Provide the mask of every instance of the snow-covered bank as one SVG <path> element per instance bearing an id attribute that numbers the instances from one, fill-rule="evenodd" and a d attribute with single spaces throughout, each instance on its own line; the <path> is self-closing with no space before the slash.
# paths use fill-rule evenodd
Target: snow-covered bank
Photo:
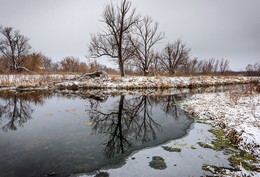
<path id="1" fill-rule="evenodd" d="M 69 88 L 73 89 L 84 88 L 109 88 L 124 89 L 147 88 L 192 88 L 210 86 L 215 86 L 231 84 L 245 84 L 256 80 L 260 80 L 260 77 L 245 77 L 223 76 L 202 76 L 180 77 L 165 77 L 161 76 L 149 77 L 141 77 L 143 76 L 135 77 L 124 77 L 112 76 L 108 78 L 101 77 L 93 78 L 87 78 L 79 80 L 72 79 L 75 77 L 76 78 L 78 77 L 74 75 L 61 75 L 57 74 L 55 75 L 0 75 L 0 87 L 11 88 L 30 88 L 28 87 L 37 88 L 49 88 L 51 87 L 64 89 Z"/>
<path id="2" fill-rule="evenodd" d="M 223 93 L 211 93 L 197 94 L 193 95 L 190 99 L 185 101 L 181 103 L 182 108 L 188 113 L 205 120 L 215 126 L 219 126 L 225 130 L 226 134 L 233 142 L 237 143 L 241 149 L 244 149 L 254 155 L 260 160 L 260 93 L 239 93 L 225 92 Z"/>
<path id="3" fill-rule="evenodd" d="M 213 76 L 202 76 L 180 77 L 164 77 L 160 76 L 152 77 L 144 77 L 140 76 L 138 77 L 125 77 L 97 78 L 91 78 L 79 81 L 70 81 L 64 82 L 57 84 L 61 87 L 67 87 L 75 85 L 79 87 L 88 88 L 113 88 L 124 89 L 147 88 L 192 88 L 208 86 L 213 86 L 233 84 L 243 84 L 251 82 L 251 81 L 260 80 L 260 77 L 231 77 L 225 76 L 227 77 Z"/>

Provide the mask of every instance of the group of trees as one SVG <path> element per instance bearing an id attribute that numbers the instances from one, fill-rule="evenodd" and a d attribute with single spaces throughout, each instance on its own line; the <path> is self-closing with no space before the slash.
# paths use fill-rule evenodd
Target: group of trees
<path id="1" fill-rule="evenodd" d="M 80 62 L 78 58 L 72 57 L 66 57 L 59 62 L 54 62 L 49 58 L 40 53 L 34 52 L 31 51 L 31 47 L 29 43 L 29 39 L 23 35 L 21 35 L 19 31 L 15 30 L 11 27 L 0 27 L 0 34 L 3 36 L 0 39 L 0 53 L 3 55 L 0 55 L 0 73 L 5 73 L 26 71 L 31 72 L 78 72 L 82 73 L 89 72 L 93 72 L 97 70 L 104 70 L 114 74 L 116 73 L 116 71 L 103 65 L 99 64 L 95 61 L 89 61 L 88 65 L 84 62 Z"/>
<path id="2" fill-rule="evenodd" d="M 139 14 L 137 14 L 136 9 L 132 7 L 131 2 L 127 0 L 123 0 L 119 4 L 115 5 L 111 3 L 105 6 L 101 22 L 105 23 L 105 29 L 101 32 L 91 36 L 91 41 L 89 47 L 90 57 L 95 57 L 107 56 L 113 58 L 118 64 L 121 76 L 125 76 L 125 68 L 126 64 L 130 63 L 136 65 L 142 69 L 144 75 L 148 75 L 150 67 L 155 59 L 155 54 L 153 48 L 159 41 L 163 39 L 164 34 L 158 31 L 158 22 L 153 22 L 152 18 L 147 16 L 143 17 Z"/>
<path id="3" fill-rule="evenodd" d="M 175 75 L 176 73 L 183 74 L 206 74 L 217 73 L 224 74 L 229 67 L 229 61 L 224 59 L 220 60 L 213 59 L 207 60 L 190 59 L 189 54 L 191 49 L 180 39 L 177 40 L 173 43 L 167 43 L 161 52 L 156 52 L 154 48 L 164 37 L 164 33 L 158 31 L 159 23 L 153 21 L 151 17 L 147 16 L 142 17 L 141 15 L 137 13 L 135 8 L 132 8 L 131 2 L 127 0 L 123 0 L 120 4 L 115 5 L 111 3 L 105 6 L 101 22 L 105 24 L 105 28 L 102 32 L 92 35 L 89 49 L 90 57 L 96 58 L 104 56 L 107 56 L 115 60 L 118 64 L 121 76 L 125 76 L 125 71 L 128 73 L 137 73 L 145 75 L 158 74 L 162 74 Z"/>
<path id="4" fill-rule="evenodd" d="M 72 57 L 66 57 L 59 62 L 54 62 L 49 58 L 40 53 L 32 52 L 31 47 L 29 43 L 29 39 L 23 35 L 21 35 L 19 31 L 15 30 L 11 27 L 0 27 L 0 34 L 3 38 L 0 38 L 0 53 L 3 55 L 0 55 L 0 73 L 5 73 L 26 71 L 31 72 L 80 72 L 80 73 L 91 72 L 98 70 L 104 70 L 114 74 L 117 72 L 114 69 L 106 67 L 106 66 L 99 64 L 95 61 L 90 61 L 87 66 L 86 62 L 80 62 L 78 58 Z"/>
<path id="5" fill-rule="evenodd" d="M 80 62 L 78 58 L 72 57 L 66 57 L 60 61 L 56 62 L 54 62 L 49 58 L 40 53 L 34 53 L 36 52 L 22 56 L 19 69 L 13 71 L 9 61 L 5 56 L 0 57 L 0 73 L 7 73 L 24 71 L 36 73 L 44 73 L 42 72 L 53 73 L 62 72 L 79 73 L 94 72 L 99 70 L 103 70 L 110 74 L 118 74 L 118 72 L 114 69 L 98 63 L 97 61 L 89 61 L 88 64 L 85 62 Z"/>
<path id="6" fill-rule="evenodd" d="M 253 65 L 249 64 L 247 65 L 246 70 L 248 76 L 260 76 L 260 62 L 254 64 Z"/>
<path id="7" fill-rule="evenodd" d="M 110 32 L 105 35 L 100 33 L 93 35 L 89 48 L 92 57 L 99 57 L 106 55 L 119 61 L 120 74 L 124 76 L 126 71 L 127 74 L 149 75 L 154 74 L 207 74 L 218 73 L 222 74 L 227 71 L 229 64 L 229 60 L 223 60 L 212 59 L 206 60 L 190 59 L 189 56 L 190 49 L 179 39 L 174 43 L 169 43 L 164 47 L 160 53 L 156 52 L 153 47 L 164 38 L 164 34 L 158 31 L 158 23 L 153 21 L 150 17 L 146 16 L 141 19 L 140 15 L 135 15 L 135 9 L 131 12 L 130 17 L 122 21 L 127 21 L 127 25 L 121 24 L 122 18 L 120 13 L 127 13 L 131 7 L 131 3 L 124 0 L 119 8 L 115 9 L 114 5 L 108 5 L 105 9 L 103 16 L 106 23 L 112 23 L 109 28 Z M 4 37 L 0 39 L 0 51 L 2 54 L 0 57 L 0 72 L 3 73 L 24 71 L 37 72 L 78 72 L 82 73 L 89 72 L 93 72 L 99 70 L 104 70 L 111 74 L 119 74 L 116 70 L 100 64 L 95 60 L 93 61 L 89 60 L 87 65 L 85 62 L 80 62 L 78 58 L 72 57 L 66 57 L 59 62 L 54 62 L 49 58 L 40 53 L 32 52 L 30 44 L 28 43 L 29 39 L 10 27 L 1 27 L 0 32 Z M 257 65 L 247 67 L 250 71 L 258 66 Z M 119 34 L 120 24 L 123 31 Z"/>
<path id="8" fill-rule="evenodd" d="M 200 60 L 197 58 L 193 58 L 195 59 L 189 59 L 179 68 L 178 72 L 181 74 L 189 75 L 200 74 L 224 74 L 228 71 L 229 67 L 229 60 L 225 59 L 213 59 L 215 58 L 209 59 Z"/>

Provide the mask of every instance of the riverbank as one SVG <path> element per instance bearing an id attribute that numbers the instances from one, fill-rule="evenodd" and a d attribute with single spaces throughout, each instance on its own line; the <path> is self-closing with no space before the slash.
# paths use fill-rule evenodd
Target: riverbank
<path id="1" fill-rule="evenodd" d="M 171 77 L 159 76 L 151 77 L 135 76 L 123 77 L 115 76 L 111 76 L 107 78 L 104 77 L 90 78 L 91 77 L 78 79 L 78 75 L 65 75 L 54 74 L 50 75 L 0 75 L 0 85 L 1 89 L 58 89 L 62 90 L 66 89 L 70 90 L 87 89 L 133 89 L 158 88 L 193 88 L 213 86 L 229 85 L 240 84 L 247 84 L 251 82 L 258 81 L 260 80 L 260 77 L 249 77 L 227 76 L 201 76 L 179 77 Z"/>
<path id="2" fill-rule="evenodd" d="M 225 134 L 233 143 L 237 144 L 239 148 L 245 150 L 256 157 L 259 162 L 260 156 L 260 94 L 253 91 L 247 90 L 237 92 L 232 92 L 232 91 L 220 93 L 213 93 L 195 94 L 189 99 L 181 103 L 182 108 L 184 109 L 186 113 L 190 114 L 196 117 L 204 122 L 209 123 L 224 130 Z"/>
<path id="3" fill-rule="evenodd" d="M 173 140 L 162 145 L 157 146 L 140 150 L 133 153 L 127 158 L 123 164 L 116 166 L 111 165 L 90 173 L 84 173 L 71 175 L 71 177 L 81 177 L 114 176 L 127 176 L 131 177 L 140 176 L 141 173 L 143 177 L 157 176 L 223 176 L 258 176 L 260 172 L 252 171 L 247 167 L 254 167 L 254 164 L 249 165 L 249 163 L 253 161 L 242 151 L 233 148 L 232 146 L 228 147 L 226 146 L 230 142 L 224 140 L 221 134 L 221 130 L 215 129 L 210 125 L 195 122 L 185 136 L 181 138 Z M 202 144 L 209 144 L 212 142 L 217 142 L 219 141 L 223 141 L 221 147 L 225 148 L 216 151 L 212 148 L 207 148 L 200 145 Z M 234 163 L 234 159 L 239 158 L 239 163 L 243 163 L 247 169 L 238 166 L 241 164 Z"/>

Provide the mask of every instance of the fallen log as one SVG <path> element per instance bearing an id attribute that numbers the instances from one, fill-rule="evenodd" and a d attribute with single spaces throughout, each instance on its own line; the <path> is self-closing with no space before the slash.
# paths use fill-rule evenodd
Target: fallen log
<path id="1" fill-rule="evenodd" d="M 99 77 L 104 76 L 102 77 L 108 78 L 109 77 L 106 71 L 101 71 L 103 70 L 91 73 L 87 73 L 77 77 L 75 77 L 71 80 L 79 80 L 92 78 Z"/>

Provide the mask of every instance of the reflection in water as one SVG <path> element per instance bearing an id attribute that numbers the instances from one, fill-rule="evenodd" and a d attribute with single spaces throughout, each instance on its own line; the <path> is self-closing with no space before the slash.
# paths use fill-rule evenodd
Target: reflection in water
<path id="1" fill-rule="evenodd" d="M 185 135 L 193 120 L 185 115 L 177 108 L 175 103 L 181 98 L 175 95 L 165 96 L 136 96 L 124 95 L 112 97 L 87 94 L 70 93 L 39 91 L 32 91 L 28 92 L 0 92 L 0 105 L 1 127 L 5 132 L 0 134 L 1 143 L 0 146 L 0 171 L 5 176 L 42 176 L 50 174 L 57 174 L 61 176 L 68 176 L 69 174 L 96 170 L 104 166 L 110 165 L 114 167 L 122 165 L 125 157 L 129 155 L 132 151 L 151 146 L 154 146 Z M 7 132 L 7 130 L 16 130 L 18 131 Z M 71 109 L 75 111 L 65 111 Z"/>
<path id="2" fill-rule="evenodd" d="M 162 97 L 156 97 L 140 96 L 128 99 L 125 98 L 125 96 L 120 96 L 120 100 L 116 103 L 111 105 L 117 106 L 109 109 L 100 111 L 101 107 L 99 102 L 91 102 L 90 107 L 90 119 L 93 123 L 93 133 L 106 138 L 104 142 L 105 147 L 104 151 L 105 157 L 112 157 L 117 154 L 121 154 L 128 150 L 131 146 L 136 145 L 134 146 L 145 144 L 155 140 L 157 138 L 156 134 L 162 131 L 163 129 L 157 119 L 153 118 L 153 114 L 152 111 L 154 106 L 160 104 L 161 109 L 167 114 L 172 115 L 174 119 L 178 118 L 178 110 L 176 104 L 176 99 L 174 95 Z"/>
<path id="3" fill-rule="evenodd" d="M 48 92 L 34 92 L 36 91 L 28 92 L 11 92 L 5 91 L 0 94 L 0 100 L 1 98 L 0 107 L 0 113 L 2 129 L 4 131 L 13 130 L 17 130 L 17 127 L 23 127 L 23 124 L 27 122 L 28 120 L 32 118 L 31 115 L 32 114 L 34 110 L 32 107 L 31 103 L 38 104 L 42 105 L 44 102 L 44 98 L 49 95 Z"/>
<path id="4" fill-rule="evenodd" d="M 19 127 L 23 127 L 24 124 L 30 119 L 32 119 L 32 116 L 31 116 L 34 111 L 33 104 L 34 106 L 38 105 L 42 105 L 45 103 L 45 99 L 53 97 L 54 95 L 60 97 L 65 97 L 69 99 L 72 98 L 78 97 L 77 95 L 73 95 L 66 93 L 60 93 L 58 94 L 54 92 L 46 91 L 25 91 L 21 92 L 9 91 L 1 91 L 0 94 L 0 125 L 2 126 L 2 130 L 5 131 L 11 130 L 15 131 Z M 104 102 L 108 99 L 107 98 L 106 96 L 105 98 L 93 95 L 80 95 L 81 98 L 86 99 L 91 99 L 95 100 L 99 102 Z"/>

